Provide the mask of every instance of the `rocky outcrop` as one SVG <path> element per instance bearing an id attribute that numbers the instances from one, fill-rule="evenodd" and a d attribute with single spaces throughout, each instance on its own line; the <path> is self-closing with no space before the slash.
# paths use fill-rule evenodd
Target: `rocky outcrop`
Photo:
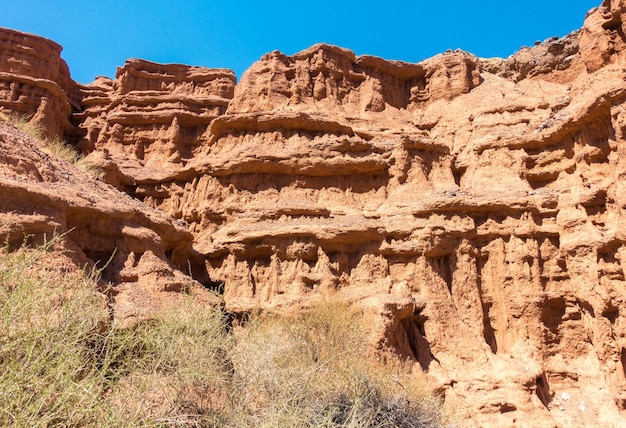
<path id="1" fill-rule="evenodd" d="M 204 266 L 192 247 L 193 235 L 160 211 L 152 209 L 86 174 L 42 148 L 43 144 L 22 133 L 8 123 L 0 122 L 0 230 L 0 239 L 6 248 L 14 249 L 24 244 L 36 246 L 57 236 L 62 247 L 58 264 L 66 264 L 65 269 L 85 269 L 101 272 L 103 284 L 113 285 L 108 294 L 114 297 L 114 306 L 118 325 L 127 325 L 149 317 L 161 306 L 174 304 L 182 299 L 181 291 L 195 294 L 209 302 L 211 297 L 198 282 L 183 273 L 193 271 L 194 277 L 203 278 Z"/>
<path id="2" fill-rule="evenodd" d="M 0 112 L 21 116 L 35 124 L 43 127 L 48 135 L 63 138 L 67 135 L 72 135 L 74 130 L 70 120 L 72 112 L 80 107 L 80 95 L 78 86 L 70 77 L 69 69 L 60 56 L 62 48 L 57 43 L 41 37 L 7 29 L 0 29 Z"/>
<path id="3" fill-rule="evenodd" d="M 389 106 L 401 109 L 410 109 L 417 105 L 443 98 L 448 99 L 469 91 L 480 83 L 476 57 L 463 52 L 451 52 L 417 64 L 388 61 L 373 56 L 356 56 L 349 50 L 327 45 L 316 45 L 291 57 L 276 51 L 266 55 L 246 72 L 236 90 L 236 95 L 229 109 L 229 113 L 245 113 L 291 106 L 303 107 L 318 111 L 324 111 L 326 107 L 334 110 L 338 108 L 346 113 L 379 112 Z"/>
<path id="4" fill-rule="evenodd" d="M 224 113 L 233 93 L 236 79 L 233 72 L 229 70 L 187 66 L 174 64 L 165 65 L 132 58 L 117 70 L 115 81 L 102 77 L 91 84 L 83 87 L 82 112 L 73 116 L 84 136 L 77 147 L 85 153 L 96 151 L 101 158 L 93 160 L 107 171 L 106 181 L 131 193 L 131 189 L 145 181 L 153 182 L 161 177 L 170 179 L 186 169 L 198 146 L 209 139 L 207 128 L 211 121 Z"/>
<path id="5" fill-rule="evenodd" d="M 513 55 L 505 59 L 498 58 L 480 59 L 480 69 L 516 82 L 529 77 L 541 76 L 546 80 L 562 80 L 575 78 L 584 68 L 584 64 L 580 61 L 574 61 L 579 59 L 579 47 L 580 31 L 576 31 L 562 38 L 554 37 L 539 43 L 532 47 L 523 47 Z"/>
<path id="6" fill-rule="evenodd" d="M 591 72 L 596 71 L 608 64 L 613 63 L 623 63 L 623 52 L 626 47 L 626 24 L 624 21 L 623 16 L 626 11 L 626 3 L 622 0 L 604 0 L 600 7 L 593 10 L 587 15 L 580 39 L 582 57 L 587 68 Z"/>
<path id="7" fill-rule="evenodd" d="M 175 266 L 191 259 L 193 276 L 223 291 L 227 307 L 238 313 L 261 308 L 276 311 L 302 307 L 327 292 L 356 303 L 370 320 L 377 347 L 393 349 L 426 373 L 447 404 L 463 417 L 466 426 L 595 426 L 623 424 L 626 416 L 626 369 L 625 190 L 626 98 L 622 25 L 626 18 L 624 2 L 606 1 L 587 16 L 583 29 L 561 39 L 551 39 L 504 59 L 481 59 L 453 50 L 417 64 L 388 61 L 327 45 L 317 45 L 290 57 L 274 51 L 253 65 L 236 85 L 232 72 L 132 60 L 119 69 L 115 80 L 102 78 L 83 88 L 82 112 L 73 116 L 85 135 L 80 144 L 91 162 L 104 169 L 102 179 L 176 219 L 187 231 L 174 240 L 161 237 L 161 251 L 151 252 Z M 116 266 L 135 267 L 137 257 L 121 231 L 116 243 L 126 250 Z M 123 268 L 113 275 L 135 278 Z M 142 226 L 153 231 L 157 226 L 143 220 Z"/>

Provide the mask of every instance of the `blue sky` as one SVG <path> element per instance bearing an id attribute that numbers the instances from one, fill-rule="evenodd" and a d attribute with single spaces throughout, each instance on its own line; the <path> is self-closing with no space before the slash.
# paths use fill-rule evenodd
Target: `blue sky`
<path id="1" fill-rule="evenodd" d="M 0 26 L 36 34 L 52 39 L 64 47 L 62 55 L 70 67 L 73 79 L 86 84 L 99 75 L 113 76 L 117 66 L 121 66 L 127 58 L 137 57 L 163 63 L 180 63 L 233 69 L 238 76 L 265 53 L 275 49 L 291 55 L 321 41 L 352 49 L 357 54 L 369 54 L 391 59 L 417 62 L 449 49 L 463 49 L 482 57 L 509 56 L 521 47 L 556 35 L 561 36 L 581 27 L 587 10 L 600 5 L 601 0 L 456 1 L 390 1 L 316 0 L 307 2 L 285 1 L 237 1 L 162 0 L 142 1 L 11 0 L 3 4 L 0 16 Z"/>

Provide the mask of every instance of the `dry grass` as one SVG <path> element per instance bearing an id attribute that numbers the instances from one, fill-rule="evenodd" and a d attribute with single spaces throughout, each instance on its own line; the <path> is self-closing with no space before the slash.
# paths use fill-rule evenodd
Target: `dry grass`
<path id="1" fill-rule="evenodd" d="M 64 141 L 56 137 L 51 137 L 44 140 L 44 150 L 48 155 L 55 156 L 63 160 L 72 164 L 76 164 L 82 157 L 74 148 L 69 145 Z"/>
<path id="2" fill-rule="evenodd" d="M 40 126 L 31 123 L 28 118 L 20 115 L 14 114 L 3 114 L 0 118 L 0 120 L 7 122 L 11 124 L 24 133 L 29 136 L 35 139 L 43 139 L 45 135 L 44 129 Z"/>
<path id="3" fill-rule="evenodd" d="M 376 360 L 364 346 L 367 341 L 360 323 L 361 316 L 348 306 L 331 300 L 323 302 L 309 312 L 297 318 L 289 319 L 279 317 L 254 319 L 249 327 L 239 333 L 233 356 L 235 371 L 233 382 L 238 395 L 234 405 L 237 410 L 237 426 L 288 427 L 439 427 L 443 420 L 439 404 L 425 393 L 419 377 L 414 376 L 406 369 L 391 367 Z"/>
<path id="4" fill-rule="evenodd" d="M 102 398 L 107 387 L 111 369 L 108 365 L 109 351 L 98 348 L 97 343 L 103 340 L 102 334 L 106 329 L 107 315 L 102 298 L 95 290 L 93 280 L 80 275 L 71 275 L 42 268 L 39 263 L 50 245 L 46 243 L 39 251 L 23 248 L 13 253 L 3 252 L 0 259 L 0 426 L 75 426 L 88 424 L 100 419 L 111 417 L 111 426 L 121 421 L 108 414 L 106 402 Z"/>
<path id="5" fill-rule="evenodd" d="M 175 310 L 154 315 L 153 319 L 130 329 L 118 329 L 109 315 L 93 275 L 69 274 L 51 269 L 46 253 L 53 244 L 46 243 L 38 249 L 22 248 L 14 252 L 0 251 L 0 426 L 76 426 L 279 427 L 439 427 L 444 425 L 440 404 L 424 393 L 418 377 L 405 370 L 391 368 L 368 356 L 359 314 L 342 304 L 327 300 L 297 319 L 255 315 L 243 326 L 229 331 L 220 307 L 209 310 L 195 303 L 192 297 Z"/>
<path id="6" fill-rule="evenodd" d="M 25 134 L 42 143 L 42 148 L 46 154 L 59 158 L 74 165 L 79 170 L 93 177 L 97 177 L 102 173 L 100 169 L 84 161 L 84 157 L 73 147 L 66 142 L 55 136 L 51 137 L 46 136 L 44 128 L 30 122 L 26 117 L 15 115 L 7 115 L 0 112 L 0 120 L 10 123 Z"/>

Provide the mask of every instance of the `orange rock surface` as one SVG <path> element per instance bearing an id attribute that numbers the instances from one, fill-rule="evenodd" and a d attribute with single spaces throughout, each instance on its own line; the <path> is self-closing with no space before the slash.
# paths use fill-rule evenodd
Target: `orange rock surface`
<path id="1" fill-rule="evenodd" d="M 61 46 L 50 40 L 41 37 L 7 29 L 0 30 L 0 111 L 29 118 L 34 124 L 43 126 L 49 135 L 60 136 L 71 135 L 73 128 L 69 121 L 72 110 L 79 109 L 81 96 L 78 86 L 70 77 L 68 66 L 60 57 Z"/>
<path id="2" fill-rule="evenodd" d="M 319 44 L 290 57 L 275 51 L 264 56 L 236 82 L 232 71 L 129 60 L 113 80 L 102 78 L 82 88 L 80 106 L 69 116 L 87 161 L 102 168 L 101 179 L 141 201 L 131 200 L 97 183 L 99 189 L 127 202 L 134 214 L 119 215 L 141 228 L 143 241 L 121 226 L 116 236 L 94 240 L 72 231 L 87 258 L 99 248 L 121 248 L 115 266 L 135 267 L 141 246 L 148 245 L 152 255 L 174 269 L 193 259 L 192 275 L 209 287 L 223 286 L 227 308 L 238 313 L 260 308 L 275 311 L 300 309 L 327 292 L 358 304 L 371 322 L 374 344 L 393 350 L 427 373 L 433 386 L 469 426 L 620 426 L 626 423 L 626 89 L 626 1 L 608 1 L 590 12 L 581 31 L 525 49 L 506 59 L 481 59 L 461 51 L 448 52 L 417 64 L 389 61 Z M 31 207 L 43 228 L 54 222 L 79 229 L 88 227 L 68 214 L 47 217 Z M 90 209 L 114 223 L 104 198 L 95 198 Z M 124 269 L 112 269 L 115 281 L 142 283 Z M 111 227 L 95 224 L 93 233 L 99 236 Z M 136 288 L 148 291 L 156 276 Z M 78 203 L 75 213 L 88 208 Z"/>
<path id="3" fill-rule="evenodd" d="M 175 304 L 182 300 L 181 289 L 196 294 L 206 302 L 215 301 L 201 285 L 183 273 L 193 269 L 197 277 L 202 278 L 202 259 L 192 248 L 193 236 L 189 231 L 161 212 L 151 208 L 78 170 L 74 166 L 51 155 L 38 143 L 12 126 L 0 121 L 0 237 L 6 249 L 14 249 L 25 243 L 30 245 L 52 240 L 55 235 L 62 236 L 62 255 L 58 258 L 64 269 L 93 268 L 101 270 L 104 283 L 114 283 L 115 311 L 120 324 L 129 324 L 149 317 L 152 312 L 165 305 Z"/>

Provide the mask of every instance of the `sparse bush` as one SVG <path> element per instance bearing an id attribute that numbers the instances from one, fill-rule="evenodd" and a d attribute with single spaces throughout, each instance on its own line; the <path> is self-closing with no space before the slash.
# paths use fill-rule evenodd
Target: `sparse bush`
<path id="1" fill-rule="evenodd" d="M 73 164 L 77 169 L 96 179 L 100 178 L 103 171 L 101 168 L 91 163 L 84 157 L 80 156 L 78 160 Z"/>
<path id="2" fill-rule="evenodd" d="M 443 420 L 440 404 L 424 393 L 419 379 L 404 370 L 394 369 L 375 360 L 363 346 L 367 342 L 360 322 L 361 316 L 347 305 L 331 301 L 323 302 L 308 312 L 296 318 L 272 317 L 253 320 L 252 325 L 240 333 L 232 358 L 235 366 L 234 389 L 238 394 L 233 406 L 238 409 L 236 426 L 295 427 L 440 427 Z"/>
<path id="3" fill-rule="evenodd" d="M 320 427 L 389 427 L 424 428 L 440 426 L 441 416 L 438 403 L 431 399 L 423 397 L 416 399 L 410 399 L 404 394 L 385 394 L 381 391 L 380 386 L 374 385 L 371 380 L 365 377 L 352 378 L 353 383 L 350 389 L 328 399 L 315 404 L 311 417 L 311 426 Z"/>
<path id="4" fill-rule="evenodd" d="M 75 149 L 57 137 L 51 137 L 44 140 L 44 150 L 47 154 L 55 156 L 68 162 L 72 164 L 76 164 L 82 157 Z"/>
<path id="5" fill-rule="evenodd" d="M 100 357 L 99 352 L 89 346 L 98 338 L 107 322 L 107 315 L 102 298 L 94 289 L 91 281 L 78 274 L 70 275 L 44 267 L 41 262 L 48 244 L 37 250 L 24 248 L 12 253 L 5 251 L 0 255 L 0 426 L 73 426 L 90 424 L 107 414 L 102 398 L 107 383 L 101 381 L 102 375 L 94 366 L 94 360 Z"/>
<path id="6" fill-rule="evenodd" d="M 297 317 L 253 315 L 245 326 L 228 330 L 220 307 L 208 308 L 195 302 L 191 296 L 176 310 L 154 314 L 152 320 L 121 330 L 110 317 L 93 277 L 58 271 L 45 252 L 53 245 L 48 241 L 38 249 L 22 248 L 14 252 L 0 250 L 0 426 L 103 426 L 245 427 L 440 427 L 442 423 L 440 405 L 421 390 L 418 378 L 406 371 L 391 368 L 368 357 L 359 314 L 344 304 L 326 301 Z"/>

